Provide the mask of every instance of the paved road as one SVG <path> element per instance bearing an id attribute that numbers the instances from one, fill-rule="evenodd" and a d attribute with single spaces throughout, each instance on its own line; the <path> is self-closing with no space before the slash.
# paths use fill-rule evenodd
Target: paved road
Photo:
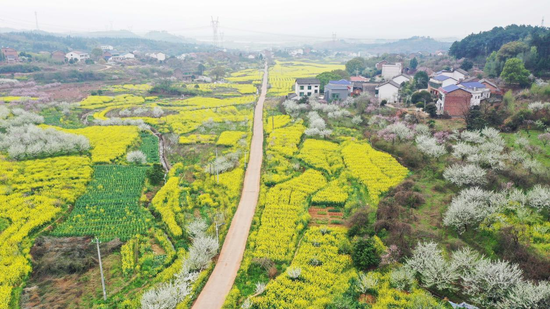
<path id="1" fill-rule="evenodd" d="M 267 91 L 267 64 L 265 65 L 264 74 L 261 94 L 255 108 L 253 134 L 251 145 L 249 163 L 245 175 L 241 199 L 224 242 L 216 265 L 209 279 L 192 308 L 195 309 L 216 309 L 221 308 L 227 295 L 230 291 L 232 287 L 242 260 L 250 228 L 254 215 L 258 200 L 260 185 L 260 176 L 263 153 L 263 120 L 262 115 L 264 102 Z"/>

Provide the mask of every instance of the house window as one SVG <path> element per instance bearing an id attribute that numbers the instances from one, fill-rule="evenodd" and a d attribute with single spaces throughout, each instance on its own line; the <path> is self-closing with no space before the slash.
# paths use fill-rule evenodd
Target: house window
<path id="1" fill-rule="evenodd" d="M 339 94 L 337 93 L 333 93 L 332 95 L 332 99 L 338 99 L 339 98 Z"/>
<path id="2" fill-rule="evenodd" d="M 300 96 L 304 96 L 304 92 L 300 92 Z"/>
<path id="3" fill-rule="evenodd" d="M 312 89 L 311 85 L 308 85 L 308 90 L 311 90 Z"/>
<path id="4" fill-rule="evenodd" d="M 300 90 L 304 90 L 304 86 L 300 86 Z"/>
<path id="5" fill-rule="evenodd" d="M 315 89 L 314 92 L 316 95 L 318 93 L 318 89 Z"/>

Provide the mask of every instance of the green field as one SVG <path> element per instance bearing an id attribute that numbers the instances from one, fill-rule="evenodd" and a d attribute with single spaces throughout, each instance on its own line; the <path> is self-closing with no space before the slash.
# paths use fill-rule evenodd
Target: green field
<path id="1" fill-rule="evenodd" d="M 54 230 L 53 235 L 58 236 L 96 236 L 105 241 L 118 238 L 124 241 L 139 233 L 143 233 L 147 229 L 149 222 L 149 213 L 140 207 L 139 202 L 147 168 L 131 166 L 117 166 L 102 165 L 94 167 L 94 176 L 87 188 L 87 192 L 77 200 L 74 208 L 65 222 Z"/>
<path id="2" fill-rule="evenodd" d="M 141 132 L 140 134 L 142 142 L 139 149 L 147 156 L 147 163 L 159 163 L 160 161 L 158 143 L 158 138 L 154 135 L 150 133 L 146 132 Z"/>

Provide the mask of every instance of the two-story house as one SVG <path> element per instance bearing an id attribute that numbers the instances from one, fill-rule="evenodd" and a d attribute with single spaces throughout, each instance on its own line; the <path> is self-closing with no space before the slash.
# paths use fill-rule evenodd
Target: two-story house
<path id="1" fill-rule="evenodd" d="M 388 81 L 402 73 L 402 65 L 401 63 L 397 63 L 395 64 L 386 64 L 382 65 L 382 77 L 387 81 Z"/>
<path id="2" fill-rule="evenodd" d="M 73 60 L 74 61 L 82 61 L 90 58 L 89 54 L 84 52 L 78 51 L 71 51 L 65 55 L 66 58 L 69 62 L 72 58 Z"/>
<path id="3" fill-rule="evenodd" d="M 295 80 L 295 94 L 300 97 L 305 96 L 318 95 L 320 92 L 320 81 L 316 78 L 299 78 Z"/>

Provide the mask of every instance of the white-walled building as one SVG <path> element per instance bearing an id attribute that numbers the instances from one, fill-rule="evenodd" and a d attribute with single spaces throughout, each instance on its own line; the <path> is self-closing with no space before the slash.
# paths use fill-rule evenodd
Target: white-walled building
<path id="1" fill-rule="evenodd" d="M 401 74 L 392 78 L 392 80 L 396 83 L 400 85 L 405 82 L 410 82 L 412 79 L 413 78 L 405 74 Z"/>
<path id="2" fill-rule="evenodd" d="M 109 49 L 109 51 L 114 49 L 113 46 L 109 45 L 102 45 L 100 48 L 104 51 L 108 51 Z"/>
<path id="3" fill-rule="evenodd" d="M 382 67 L 382 76 L 385 80 L 389 81 L 390 80 L 394 77 L 400 75 L 402 72 L 402 65 L 401 63 L 398 63 L 394 64 L 383 64 Z"/>
<path id="4" fill-rule="evenodd" d="M 78 51 L 72 51 L 68 53 L 65 56 L 69 62 L 72 59 L 79 61 L 85 60 L 90 58 L 89 54 L 87 53 L 82 52 Z"/>
<path id="5" fill-rule="evenodd" d="M 300 97 L 304 96 L 319 95 L 320 89 L 320 81 L 316 78 L 298 78 L 295 82 L 295 94 Z"/>
<path id="6" fill-rule="evenodd" d="M 464 80 L 468 75 L 469 75 L 467 71 L 464 70 L 459 68 L 460 69 L 458 69 L 451 71 L 445 71 L 447 70 L 440 71 L 435 73 L 435 76 L 445 76 L 450 77 L 458 81 Z"/>
<path id="7" fill-rule="evenodd" d="M 145 55 L 147 56 L 156 59 L 158 61 L 165 61 L 166 59 L 166 55 L 164 53 L 160 53 L 160 52 L 158 53 L 150 53 Z"/>
<path id="8" fill-rule="evenodd" d="M 468 91 L 472 94 L 471 103 L 470 107 L 471 106 L 475 106 L 480 105 L 481 101 L 485 100 L 490 98 L 491 93 L 490 89 L 483 84 L 479 82 L 464 82 L 457 85 L 457 86 Z"/>
<path id="9" fill-rule="evenodd" d="M 392 80 L 389 81 L 384 83 L 375 88 L 376 92 L 376 96 L 380 102 L 385 99 L 388 103 L 395 103 L 399 101 L 399 93 L 400 85 Z"/>
<path id="10" fill-rule="evenodd" d="M 127 53 L 121 56 L 125 59 L 135 59 L 135 55 L 132 53 Z"/>

